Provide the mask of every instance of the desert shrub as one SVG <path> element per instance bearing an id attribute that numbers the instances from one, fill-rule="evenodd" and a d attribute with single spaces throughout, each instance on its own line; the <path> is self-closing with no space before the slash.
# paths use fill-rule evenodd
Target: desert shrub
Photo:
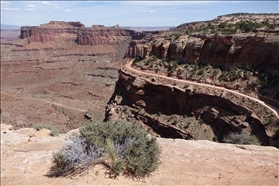
<path id="1" fill-rule="evenodd" d="M 136 177 L 143 177 L 147 176 L 158 167 L 159 161 L 160 150 L 155 138 L 148 137 L 148 133 L 144 130 L 138 126 L 122 122 L 106 122 L 102 123 L 92 122 L 80 129 L 80 133 L 86 140 L 90 145 L 96 146 L 102 149 L 102 154 L 109 154 L 109 165 L 111 169 L 113 175 L 117 175 L 122 172 L 124 172 Z"/>
<path id="2" fill-rule="evenodd" d="M 167 121 L 169 122 L 174 119 L 174 116 L 172 114 L 168 119 Z"/>
<path id="3" fill-rule="evenodd" d="M 36 124 L 32 126 L 34 127 L 33 128 L 38 131 L 44 128 L 47 129 L 48 129 L 52 132 L 49 134 L 52 136 L 59 136 L 59 132 L 58 129 L 51 125 L 45 124 Z"/>
<path id="4" fill-rule="evenodd" d="M 223 141 L 226 143 L 241 144 L 251 144 L 260 145 L 260 143 L 257 137 L 253 135 L 251 135 L 245 132 L 240 132 L 242 133 L 232 133 L 224 137 Z"/>
<path id="5" fill-rule="evenodd" d="M 211 139 L 215 142 L 216 142 L 220 141 L 218 140 L 218 136 L 215 136 Z"/>
<path id="6" fill-rule="evenodd" d="M 172 125 L 177 125 L 178 121 L 175 119 L 172 123 Z"/>
<path id="7" fill-rule="evenodd" d="M 101 152 L 102 150 L 96 146 L 92 145 L 89 145 L 85 138 L 81 136 L 75 136 L 67 139 L 63 148 L 58 151 L 58 152 L 53 154 L 53 161 L 54 165 L 51 170 L 50 175 L 54 176 L 69 175 L 78 173 L 82 173 L 84 170 L 88 170 L 89 167 L 94 164 L 98 163 L 101 156 Z"/>
<path id="8" fill-rule="evenodd" d="M 228 25 L 224 22 L 223 22 L 219 24 L 218 27 L 219 28 L 224 28 Z"/>
<path id="9" fill-rule="evenodd" d="M 251 86 L 254 87 L 260 87 L 261 83 L 262 82 L 258 79 L 257 79 L 251 83 Z"/>
<path id="10" fill-rule="evenodd" d="M 199 123 L 201 126 L 204 122 L 201 118 L 198 123 Z"/>
<path id="11" fill-rule="evenodd" d="M 190 126 L 191 122 L 187 122 L 186 126 L 185 124 L 183 128 L 186 129 Z"/>
<path id="12" fill-rule="evenodd" d="M 199 69 L 198 75 L 204 75 L 204 70 L 202 68 L 200 71 Z"/>
<path id="13" fill-rule="evenodd" d="M 164 58 L 163 57 L 162 62 L 167 62 L 168 60 L 168 58 Z"/>

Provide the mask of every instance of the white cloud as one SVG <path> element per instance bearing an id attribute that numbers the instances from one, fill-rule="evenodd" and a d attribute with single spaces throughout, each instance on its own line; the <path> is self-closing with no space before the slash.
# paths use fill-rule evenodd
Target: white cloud
<path id="1" fill-rule="evenodd" d="M 46 1 L 42 1 L 44 2 L 41 2 L 41 4 L 48 5 L 52 4 L 51 3 Z"/>
<path id="2" fill-rule="evenodd" d="M 11 8 L 1 7 L 2 10 L 13 11 L 17 11 L 21 9 L 17 8 Z"/>
<path id="3" fill-rule="evenodd" d="M 143 13 L 147 12 L 152 13 L 156 13 L 158 11 L 154 10 L 147 10 L 149 11 L 144 10 L 142 11 Z"/>
<path id="4" fill-rule="evenodd" d="M 25 10 L 30 11 L 34 11 L 36 9 L 29 8 L 25 8 Z"/>
<path id="5" fill-rule="evenodd" d="M 44 1 L 42 2 L 41 3 L 41 4 L 49 6 L 57 7 L 58 5 L 48 1 Z"/>
<path id="6" fill-rule="evenodd" d="M 67 10 L 64 10 L 64 12 L 71 12 L 73 11 L 69 9 L 65 9 Z"/>
<path id="7" fill-rule="evenodd" d="M 149 10 L 148 12 L 152 13 L 156 13 L 158 11 L 154 10 Z"/>
<path id="8" fill-rule="evenodd" d="M 33 8 L 37 7 L 35 5 L 31 4 L 27 5 L 24 6 L 26 7 Z"/>

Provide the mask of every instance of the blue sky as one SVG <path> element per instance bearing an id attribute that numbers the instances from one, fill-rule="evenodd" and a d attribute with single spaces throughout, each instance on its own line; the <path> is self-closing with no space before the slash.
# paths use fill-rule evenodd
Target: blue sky
<path id="1" fill-rule="evenodd" d="M 1 0 L 1 23 L 6 24 L 24 26 L 34 26 L 46 23 L 52 20 L 57 21 L 79 21 L 83 23 L 88 27 L 92 26 L 94 24 L 99 25 L 112 26 L 118 24 L 122 26 L 177 26 L 183 23 L 194 21 L 210 20 L 220 15 L 240 12 L 255 13 L 278 13 L 279 6 L 277 1 L 193 1 L 127 1 L 129 0 L 123 1 L 5 1 Z"/>

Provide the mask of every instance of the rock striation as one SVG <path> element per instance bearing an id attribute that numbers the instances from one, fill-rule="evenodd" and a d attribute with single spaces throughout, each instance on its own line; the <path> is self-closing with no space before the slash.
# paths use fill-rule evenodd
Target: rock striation
<path id="1" fill-rule="evenodd" d="M 256 67 L 260 66 L 275 70 L 279 70 L 279 56 L 277 55 L 279 52 L 279 31 L 276 33 L 267 35 L 245 34 L 236 34 L 232 36 L 215 36 L 195 35 L 191 36 L 185 35 L 173 40 L 161 38 L 146 42 L 147 41 L 132 41 L 127 52 L 126 57 L 139 57 L 144 58 L 151 55 L 155 55 L 159 58 L 168 58 L 178 60 L 183 63 L 207 63 L 215 65 L 226 66 L 228 67 L 235 66 L 245 67 L 246 64 Z"/>
<path id="2" fill-rule="evenodd" d="M 139 57 L 144 58 L 151 55 L 155 55 L 159 58 L 168 58 L 178 60 L 182 63 L 207 63 L 215 65 L 231 67 L 232 66 L 237 66 L 244 67 L 248 65 L 255 67 L 261 67 L 279 71 L 279 28 L 269 29 L 265 27 L 255 29 L 248 33 L 242 32 L 237 32 L 233 34 L 224 34 L 220 33 L 210 34 L 205 34 L 201 31 L 197 32 L 194 31 L 200 29 L 206 25 L 206 29 L 210 28 L 209 24 L 217 26 L 222 23 L 230 24 L 234 25 L 239 22 L 261 22 L 265 20 L 269 20 L 269 24 L 279 25 L 279 18 L 278 14 L 268 14 L 264 15 L 258 14 L 241 14 L 237 15 L 230 15 L 220 16 L 213 20 L 201 22 L 193 22 L 180 25 L 176 28 L 163 34 L 161 32 L 161 37 L 154 36 L 143 39 L 133 39 L 125 56 L 130 58 Z M 190 34 L 184 32 L 189 30 L 194 32 Z"/>
<path id="3" fill-rule="evenodd" d="M 247 99 L 224 91 L 218 91 L 213 88 L 202 88 L 198 86 L 190 86 L 186 89 L 171 85 L 163 80 L 156 82 L 156 79 L 152 78 L 141 77 L 125 70 L 120 70 L 118 81 L 115 88 L 115 91 L 106 109 L 106 120 L 122 120 L 122 112 L 126 117 L 126 121 L 140 121 L 146 126 L 150 128 L 158 135 L 162 137 L 172 138 L 195 139 L 194 134 L 190 131 L 184 128 L 180 128 L 168 122 L 161 120 L 159 115 L 163 114 L 169 116 L 176 115 L 194 117 L 210 126 L 210 129 L 221 141 L 226 134 L 246 132 L 256 135 L 263 145 L 269 145 L 271 138 L 267 134 L 268 124 L 262 116 L 265 112 L 268 116 L 269 110 L 264 111 L 262 107 L 252 100 Z M 126 107 L 127 105 L 130 109 L 130 112 Z"/>

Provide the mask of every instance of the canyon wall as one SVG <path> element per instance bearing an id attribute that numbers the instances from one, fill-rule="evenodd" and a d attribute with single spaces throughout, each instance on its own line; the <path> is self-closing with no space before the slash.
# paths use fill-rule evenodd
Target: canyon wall
<path id="1" fill-rule="evenodd" d="M 182 24 L 175 28 L 172 28 L 169 32 L 161 33 L 141 39 L 133 39 L 125 56 L 130 58 L 139 57 L 144 58 L 150 55 L 154 55 L 160 58 L 168 58 L 178 60 L 182 63 L 210 63 L 210 64 L 230 67 L 233 66 L 240 66 L 244 67 L 248 65 L 255 67 L 261 67 L 279 71 L 279 27 L 279 14 L 256 14 L 239 13 L 220 16 L 212 20 L 208 21 L 193 22 Z M 239 26 L 240 24 L 247 26 L 243 28 Z M 258 24 L 258 28 L 254 26 Z M 245 30 L 246 27 L 249 31 Z M 228 31 L 234 31 L 231 33 Z"/>
<path id="2" fill-rule="evenodd" d="M 177 38 L 170 38 L 164 37 L 152 39 L 150 41 L 134 40 L 132 41 L 126 54 L 126 57 L 134 58 L 135 57 L 140 57 L 144 58 L 151 55 L 155 55 L 159 58 L 168 58 L 178 60 L 182 63 L 209 63 L 214 65 L 227 66 L 240 66 L 244 67 L 248 65 L 255 67 L 263 67 L 275 70 L 279 70 L 279 29 L 278 32 L 266 34 L 246 34 L 244 33 L 226 36 L 227 35 L 182 35 Z"/>
<path id="3" fill-rule="evenodd" d="M 208 88 L 195 87 L 181 88 L 172 85 L 168 83 L 163 83 L 163 79 L 159 82 L 152 82 L 152 77 L 147 78 L 134 75 L 126 71 L 121 70 L 119 76 L 115 91 L 106 109 L 106 120 L 115 120 L 122 119 L 122 114 L 126 115 L 125 119 L 130 122 L 141 121 L 146 126 L 150 127 L 155 134 L 164 137 L 190 139 L 195 139 L 194 134 L 188 130 L 171 124 L 170 119 L 162 121 L 162 114 L 172 119 L 174 115 L 178 115 L 188 117 L 193 117 L 206 123 L 217 137 L 222 140 L 224 136 L 233 133 L 238 133 L 243 131 L 250 132 L 258 137 L 263 145 L 269 145 L 269 138 L 266 132 L 266 128 L 267 124 L 262 117 L 263 113 L 270 114 L 270 110 L 265 110 L 259 105 L 252 100 L 242 98 L 232 94 Z M 187 119 L 182 122 L 186 123 Z"/>

